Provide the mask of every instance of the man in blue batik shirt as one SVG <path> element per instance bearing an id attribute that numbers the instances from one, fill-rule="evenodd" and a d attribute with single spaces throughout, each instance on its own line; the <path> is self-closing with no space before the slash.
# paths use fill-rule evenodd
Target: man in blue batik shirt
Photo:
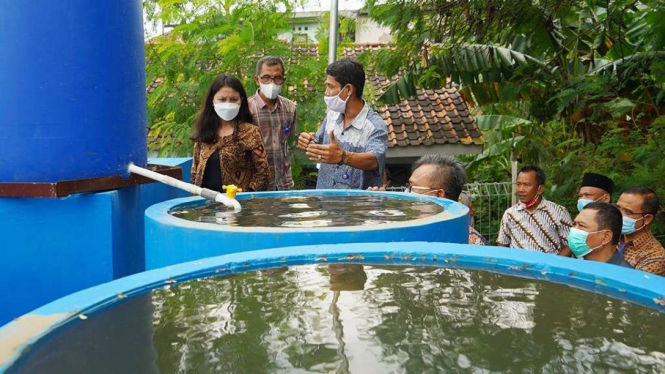
<path id="1" fill-rule="evenodd" d="M 321 164 L 317 181 L 317 189 L 365 189 L 371 186 L 381 185 L 384 169 L 387 146 L 387 126 L 381 118 L 362 98 L 365 81 L 364 67 L 358 62 L 350 59 L 343 59 L 330 64 L 327 68 L 325 99 L 328 112 L 317 133 L 301 133 L 298 140 L 298 148 L 305 151 L 310 160 Z"/>

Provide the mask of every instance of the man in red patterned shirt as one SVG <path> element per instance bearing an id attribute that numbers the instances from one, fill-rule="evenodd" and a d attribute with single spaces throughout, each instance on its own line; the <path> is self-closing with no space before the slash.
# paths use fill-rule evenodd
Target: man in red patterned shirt
<path id="1" fill-rule="evenodd" d="M 289 137 L 296 135 L 296 103 L 280 95 L 285 79 L 284 63 L 279 57 L 267 56 L 260 59 L 257 63 L 257 69 L 254 79 L 259 89 L 256 94 L 248 98 L 249 108 L 255 123 L 261 129 L 271 173 L 268 189 L 269 191 L 280 190 L 291 190 L 294 185 L 291 173 L 291 156 L 288 145 Z"/>

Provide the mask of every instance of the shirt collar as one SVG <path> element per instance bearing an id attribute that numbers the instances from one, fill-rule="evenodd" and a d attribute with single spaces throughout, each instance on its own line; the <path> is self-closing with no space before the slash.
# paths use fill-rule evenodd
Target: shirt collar
<path id="1" fill-rule="evenodd" d="M 546 205 L 545 207 L 547 200 L 543 197 L 545 196 L 541 196 L 541 200 L 536 209 L 534 210 L 546 209 Z M 517 205 L 516 210 L 526 210 L 526 207 L 524 203 L 520 202 L 518 202 Z"/>
<path id="2" fill-rule="evenodd" d="M 617 250 L 614 254 L 607 262 L 607 263 L 611 264 L 620 265 L 623 259 L 623 255 L 617 248 Z"/>
<path id="3" fill-rule="evenodd" d="M 262 108 L 267 107 L 268 105 L 263 99 L 259 93 L 261 89 L 257 89 L 256 94 L 257 99 L 259 107 Z M 276 100 L 275 108 L 281 107 L 281 103 L 280 96 L 278 96 Z"/>
<path id="4" fill-rule="evenodd" d="M 359 130 L 362 130 L 364 124 L 364 120 L 367 116 L 369 111 L 369 105 L 364 101 L 364 105 L 360 112 L 358 114 L 353 120 L 350 125 L 351 126 Z M 341 124 L 343 121 L 343 116 L 342 114 L 338 114 L 337 121 L 338 124 Z"/>
<path id="5" fill-rule="evenodd" d="M 653 237 L 650 230 L 647 229 L 649 228 L 643 228 L 631 239 L 630 240 L 625 236 L 622 237 L 626 240 L 626 244 L 630 244 L 634 246 L 642 245 L 646 243 Z"/>

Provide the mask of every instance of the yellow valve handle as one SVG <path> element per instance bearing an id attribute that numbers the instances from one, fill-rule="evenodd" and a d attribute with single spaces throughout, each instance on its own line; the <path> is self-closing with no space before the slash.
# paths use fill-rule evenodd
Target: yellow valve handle
<path id="1" fill-rule="evenodd" d="M 242 192 L 242 189 L 234 185 L 224 185 L 223 184 L 222 189 L 226 191 L 226 196 L 231 198 L 235 198 L 237 193 L 238 192 Z"/>

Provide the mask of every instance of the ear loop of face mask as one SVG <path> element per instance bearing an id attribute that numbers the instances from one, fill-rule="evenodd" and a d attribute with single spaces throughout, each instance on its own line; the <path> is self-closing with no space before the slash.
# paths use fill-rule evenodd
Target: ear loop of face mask
<path id="1" fill-rule="evenodd" d="M 654 216 L 651 214 L 644 214 L 641 218 L 637 219 L 633 219 L 629 217 L 623 217 L 622 226 L 622 234 L 627 235 L 632 234 L 641 230 L 645 228 L 646 227 L 646 223 L 645 221 L 647 216 L 651 215 Z M 626 222 L 626 218 L 627 218 L 632 221 L 629 221 L 632 226 L 631 230 L 627 230 L 625 222 Z M 639 229 L 635 228 L 635 224 L 639 221 L 643 221 L 642 225 Z M 631 232 L 626 232 L 629 231 Z"/>
<path id="2" fill-rule="evenodd" d="M 581 258 L 579 259 L 584 259 L 589 255 L 599 248 L 601 248 L 606 244 L 602 244 L 601 242 L 601 244 L 593 248 L 590 248 L 590 251 L 584 255 L 579 257 Z"/>
<path id="3" fill-rule="evenodd" d="M 539 200 L 539 197 L 542 196 L 540 193 L 537 193 L 532 201 L 529 202 L 524 205 L 526 206 L 524 207 L 529 208 L 537 204 Z M 540 184 L 539 187 L 537 188 L 540 188 Z"/>
<path id="4" fill-rule="evenodd" d="M 578 199 L 577 206 L 578 211 L 580 211 L 581 212 L 584 208 L 585 206 L 593 202 L 597 202 L 601 199 L 608 194 L 604 193 L 606 194 L 603 194 L 598 198 L 594 200 L 588 199 Z"/>
<path id="5" fill-rule="evenodd" d="M 589 253 L 587 253 L 587 255 L 591 253 L 597 249 L 603 247 L 605 245 L 610 243 L 603 243 L 601 241 L 601 244 L 593 248 L 589 248 L 591 249 Z M 610 231 L 611 234 L 611 230 L 603 229 L 605 230 L 601 230 L 594 232 L 597 233 L 603 232 L 607 231 Z M 610 238 L 610 242 L 611 242 L 612 238 Z"/>
<path id="6" fill-rule="evenodd" d="M 424 195 L 428 195 L 433 192 L 435 193 L 439 191 L 439 189 L 432 189 L 432 191 L 429 191 L 425 193 L 420 193 L 414 192 L 412 187 L 410 187 L 405 190 L 404 189 L 404 193 L 411 194 Z"/>

